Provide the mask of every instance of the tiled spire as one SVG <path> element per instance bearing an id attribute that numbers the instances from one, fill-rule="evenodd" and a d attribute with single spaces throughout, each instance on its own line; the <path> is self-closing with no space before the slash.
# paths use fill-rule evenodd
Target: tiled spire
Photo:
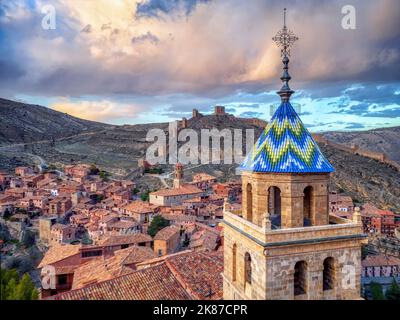
<path id="1" fill-rule="evenodd" d="M 277 93 L 280 95 L 282 103 L 276 111 L 271 120 L 257 141 L 252 150 L 246 157 L 239 169 L 255 172 L 294 173 L 326 173 L 333 172 L 334 168 L 324 156 L 316 143 L 289 102 L 290 97 L 294 91 L 290 89 L 288 82 L 291 78 L 288 72 L 288 68 L 290 49 L 294 42 L 299 39 L 286 27 L 286 8 L 284 11 L 284 26 L 273 39 L 281 49 L 284 67 L 281 79 L 283 83 L 282 87 Z"/>

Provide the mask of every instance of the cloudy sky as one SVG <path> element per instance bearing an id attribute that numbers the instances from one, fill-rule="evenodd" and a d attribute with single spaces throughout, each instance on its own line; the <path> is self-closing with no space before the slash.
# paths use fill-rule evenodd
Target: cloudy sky
<path id="1" fill-rule="evenodd" d="M 0 0 L 0 97 L 42 105 L 83 118 L 117 124 L 168 121 L 190 115 L 193 107 L 208 114 L 214 105 L 225 105 L 228 111 L 238 116 L 270 119 L 270 106 L 280 102 L 275 92 L 280 86 L 279 78 L 281 71 L 280 52 L 271 39 L 282 26 L 282 8 L 288 7 L 288 25 L 300 38 L 292 50 L 290 68 L 292 89 L 297 90 L 291 101 L 299 105 L 303 121 L 311 131 L 334 130 L 359 130 L 400 125 L 400 0 L 347 0 L 343 1 L 321 0 L 288 1 L 268 0 L 12 0 Z M 349 4 L 356 8 L 356 30 L 342 28 L 342 7 Z M 55 8 L 55 29 L 43 29 L 42 22 L 49 4 Z"/>

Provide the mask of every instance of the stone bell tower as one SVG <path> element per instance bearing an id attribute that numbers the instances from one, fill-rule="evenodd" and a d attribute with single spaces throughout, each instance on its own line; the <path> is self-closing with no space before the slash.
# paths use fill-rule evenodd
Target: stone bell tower
<path id="1" fill-rule="evenodd" d="M 177 163 L 175 166 L 175 174 L 173 182 L 173 187 L 175 188 L 179 188 L 182 186 L 183 178 L 183 166 L 181 163 Z"/>
<path id="2" fill-rule="evenodd" d="M 273 39 L 281 49 L 283 66 L 282 87 L 277 93 L 281 98 L 281 104 L 249 154 L 241 165 L 243 198 L 241 211 L 224 210 L 224 299 L 300 299 L 304 300 L 321 299 L 360 299 L 361 245 L 365 238 L 359 219 L 352 221 L 328 215 L 328 186 L 330 174 L 335 170 L 324 156 L 290 103 L 290 98 L 293 93 L 289 86 L 290 75 L 288 71 L 290 48 L 298 38 L 286 27 L 285 16 L 284 26 Z"/>

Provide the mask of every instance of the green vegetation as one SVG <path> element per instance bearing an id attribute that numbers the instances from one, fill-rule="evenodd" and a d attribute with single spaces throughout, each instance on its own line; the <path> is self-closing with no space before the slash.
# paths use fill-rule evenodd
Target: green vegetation
<path id="1" fill-rule="evenodd" d="M 381 284 L 373 282 L 371 282 L 370 287 L 373 300 L 385 300 L 385 296 L 384 296 Z"/>
<path id="2" fill-rule="evenodd" d="M 25 230 L 23 234 L 22 240 L 22 244 L 27 248 L 33 246 L 35 243 L 35 235 L 32 231 L 28 230 Z"/>
<path id="3" fill-rule="evenodd" d="M 105 182 L 109 181 L 109 177 L 111 174 L 103 170 L 100 170 L 99 175 L 103 182 Z"/>
<path id="4" fill-rule="evenodd" d="M 137 188 L 134 188 L 132 191 L 132 195 L 135 195 L 139 193 L 141 191 Z"/>
<path id="5" fill-rule="evenodd" d="M 142 192 L 140 196 L 141 200 L 144 201 L 149 201 L 149 195 L 150 191 L 148 190 L 143 192 Z"/>
<path id="6" fill-rule="evenodd" d="M 89 173 L 91 175 L 95 175 L 99 174 L 99 170 L 100 171 L 95 164 L 91 164 L 90 166 Z"/>
<path id="7" fill-rule="evenodd" d="M 22 278 L 19 277 L 17 270 L 13 269 L 9 270 L 5 270 L 1 269 L 0 272 L 1 277 L 1 281 L 0 300 L 37 300 L 39 296 L 39 292 L 35 287 L 33 282 L 28 273 L 23 274 Z"/>
<path id="8" fill-rule="evenodd" d="M 362 245 L 361 252 L 361 259 L 364 260 L 368 255 L 368 247 L 367 249 L 366 245 Z"/>
<path id="9" fill-rule="evenodd" d="M 163 172 L 163 170 L 162 169 L 157 167 L 152 167 L 154 168 L 147 169 L 146 168 L 145 173 L 154 174 L 162 174 Z"/>
<path id="10" fill-rule="evenodd" d="M 157 234 L 157 232 L 166 227 L 169 226 L 169 221 L 159 215 L 156 215 L 153 219 L 148 229 L 148 234 L 153 237 Z"/>
<path id="11" fill-rule="evenodd" d="M 386 299 L 389 300 L 395 300 L 399 301 L 400 299 L 400 288 L 394 277 L 392 283 L 390 287 L 386 292 Z"/>

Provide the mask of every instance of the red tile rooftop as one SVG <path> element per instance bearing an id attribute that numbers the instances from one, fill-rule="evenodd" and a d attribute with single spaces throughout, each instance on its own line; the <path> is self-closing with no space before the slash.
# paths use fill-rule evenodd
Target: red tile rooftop
<path id="1" fill-rule="evenodd" d="M 50 265 L 56 262 L 60 261 L 77 254 L 79 253 L 81 246 L 79 245 L 55 245 L 50 247 L 48 251 L 45 254 L 42 260 L 38 266 L 38 268 L 41 268 L 46 265 Z"/>
<path id="2" fill-rule="evenodd" d="M 179 300 L 202 299 L 210 299 L 215 300 L 222 299 L 222 285 L 223 259 L 222 252 L 217 252 L 210 254 L 196 252 L 186 251 L 181 253 L 166 256 L 158 263 L 138 270 L 126 275 L 119 276 L 113 279 L 89 285 L 83 288 L 59 294 L 48 299 L 61 300 Z"/>
<path id="3" fill-rule="evenodd" d="M 157 232 L 157 233 L 154 238 L 154 240 L 168 240 L 175 235 L 180 232 L 180 228 L 174 225 L 172 225 L 164 228 Z"/>
<path id="4" fill-rule="evenodd" d="M 63 293 L 50 298 L 54 300 L 187 300 L 191 298 L 175 277 L 168 267 L 164 264 L 160 264 L 152 267 L 136 271 L 130 274 L 121 276 L 114 279 L 98 283 L 79 289 Z"/>
<path id="5" fill-rule="evenodd" d="M 152 240 L 151 236 L 148 235 L 143 233 L 134 233 L 136 234 L 128 235 L 118 235 L 110 236 L 102 241 L 100 243 L 101 246 L 116 246 L 124 244 L 135 244 L 145 242 L 151 242 Z"/>
<path id="6" fill-rule="evenodd" d="M 393 266 L 395 265 L 400 266 L 400 259 L 393 256 L 389 256 L 389 255 L 386 256 L 382 254 L 378 254 L 380 255 L 369 255 L 363 260 L 362 261 L 362 265 L 363 267 L 376 266 Z"/>
<path id="7" fill-rule="evenodd" d="M 164 189 L 157 191 L 151 193 L 151 195 L 158 196 L 175 196 L 191 194 L 195 194 L 202 193 L 203 191 L 193 185 L 186 184 L 178 188 L 168 189 Z"/>
<path id="8" fill-rule="evenodd" d="M 137 213 L 147 213 L 154 212 L 154 210 L 158 208 L 158 206 L 150 204 L 150 203 L 139 200 L 135 201 L 134 201 L 123 207 L 123 209 L 129 211 Z"/>

